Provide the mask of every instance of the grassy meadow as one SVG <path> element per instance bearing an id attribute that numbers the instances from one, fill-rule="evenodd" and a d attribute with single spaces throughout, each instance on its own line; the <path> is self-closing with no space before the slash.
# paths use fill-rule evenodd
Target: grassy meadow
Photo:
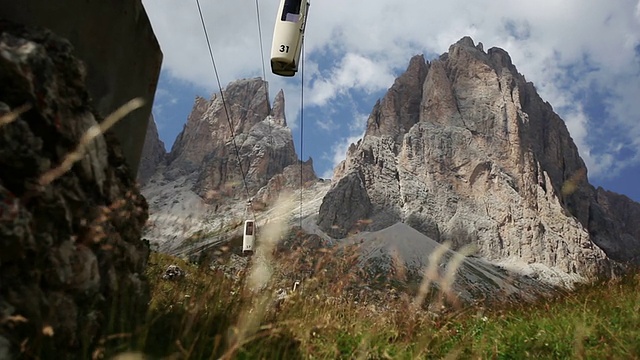
<path id="1" fill-rule="evenodd" d="M 151 285 L 152 299 L 145 324 L 132 334 L 114 334 L 104 339 L 102 348 L 96 352 L 101 357 L 121 359 L 423 359 L 437 358 L 456 359 L 521 359 L 525 358 L 560 359 L 640 359 L 640 275 L 629 275 L 624 278 L 580 287 L 570 294 L 542 300 L 534 304 L 518 303 L 466 306 L 438 305 L 439 311 L 426 311 L 409 296 L 398 293 L 385 299 L 369 300 L 352 295 L 353 261 L 344 258 L 331 264 L 319 262 L 314 266 L 330 270 L 305 281 L 302 287 L 283 300 L 277 300 L 274 291 L 285 284 L 268 284 L 259 290 L 251 290 L 249 273 L 234 280 L 207 267 L 194 265 L 164 254 L 152 253 L 147 273 Z M 177 280 L 161 279 L 169 264 L 176 264 L 187 272 L 187 276 Z M 427 296 L 426 302 L 439 300 L 438 296 Z"/>

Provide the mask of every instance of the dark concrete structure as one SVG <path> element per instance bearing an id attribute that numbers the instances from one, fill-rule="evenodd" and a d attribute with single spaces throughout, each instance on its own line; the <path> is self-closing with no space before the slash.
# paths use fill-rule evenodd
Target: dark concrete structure
<path id="1" fill-rule="evenodd" d="M 95 108 L 102 116 L 106 116 L 125 103 L 135 97 L 143 97 L 146 106 L 133 112 L 116 124 L 112 130 L 121 142 L 125 156 L 131 168 L 133 178 L 136 175 L 150 115 L 162 61 L 162 53 L 146 13 L 140 0 L 0 0 L 0 17 L 14 22 L 45 27 L 70 41 L 75 49 L 75 55 L 85 63 L 87 70 L 87 86 Z"/>

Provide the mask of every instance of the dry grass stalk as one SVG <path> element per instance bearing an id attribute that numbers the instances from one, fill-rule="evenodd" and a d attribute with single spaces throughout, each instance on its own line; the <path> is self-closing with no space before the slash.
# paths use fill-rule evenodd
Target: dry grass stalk
<path id="1" fill-rule="evenodd" d="M 474 253 L 477 248 L 474 244 L 468 244 L 463 247 L 454 253 L 454 254 L 447 264 L 446 272 L 442 279 L 441 284 L 441 292 L 446 296 L 448 300 L 454 303 L 458 301 L 457 297 L 452 291 L 453 285 L 457 271 L 460 267 L 467 256 Z"/>
<path id="2" fill-rule="evenodd" d="M 575 329 L 575 334 L 573 348 L 574 354 L 577 359 L 586 359 L 586 353 L 584 343 L 586 338 L 587 340 L 589 335 L 590 331 L 585 324 L 577 323 Z"/>
<path id="3" fill-rule="evenodd" d="M 112 358 L 112 360 L 143 360 L 148 359 L 143 353 L 135 352 L 127 352 L 119 354 Z"/>
<path id="4" fill-rule="evenodd" d="M 563 184 L 561 190 L 562 195 L 567 196 L 572 194 L 577 191 L 581 183 L 585 182 L 587 173 L 585 168 L 581 168 L 574 172 Z"/>
<path id="5" fill-rule="evenodd" d="M 26 104 L 16 108 L 16 109 L 5 114 L 0 116 L 0 128 L 11 123 L 17 119 L 20 115 L 31 109 L 31 105 L 27 104 Z"/>
<path id="6" fill-rule="evenodd" d="M 261 232 L 247 280 L 247 290 L 252 299 L 248 308 L 243 309 L 239 316 L 238 322 L 231 337 L 231 345 L 228 352 L 221 358 L 232 358 L 236 351 L 251 339 L 255 337 L 269 305 L 272 301 L 272 295 L 269 289 L 268 284 L 272 277 L 275 264 L 273 253 L 277 244 L 288 229 L 288 214 L 291 214 L 294 204 L 294 200 L 292 194 L 282 194 L 275 205 L 277 212 L 269 223 L 265 225 Z"/>
<path id="7" fill-rule="evenodd" d="M 395 270 L 393 275 L 398 281 L 407 282 L 407 273 L 405 264 L 400 253 L 396 247 L 392 247 L 391 251 L 392 267 Z"/>
<path id="8" fill-rule="evenodd" d="M 413 306 L 417 308 L 421 307 L 425 300 L 430 288 L 432 282 L 437 281 L 438 277 L 439 277 L 438 270 L 440 259 L 446 254 L 450 247 L 450 242 L 445 242 L 445 243 L 437 247 L 435 251 L 433 251 L 429 257 L 429 264 L 425 269 L 424 274 L 418 292 L 415 297 L 413 302 Z"/>

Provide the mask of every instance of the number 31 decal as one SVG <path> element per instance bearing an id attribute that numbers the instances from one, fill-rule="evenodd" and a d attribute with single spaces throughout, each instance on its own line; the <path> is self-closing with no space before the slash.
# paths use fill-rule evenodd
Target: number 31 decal
<path id="1" fill-rule="evenodd" d="M 280 46 L 279 51 L 282 52 L 288 53 L 289 51 L 289 46 L 281 45 Z"/>

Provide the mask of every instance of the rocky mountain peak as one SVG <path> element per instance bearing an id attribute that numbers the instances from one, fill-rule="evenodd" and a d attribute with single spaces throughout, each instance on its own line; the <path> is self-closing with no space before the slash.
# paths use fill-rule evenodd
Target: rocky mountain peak
<path id="1" fill-rule="evenodd" d="M 496 69 L 506 68 L 511 70 L 515 70 L 510 55 L 503 49 L 495 47 L 489 49 L 487 53 L 491 62 Z"/>
<path id="2" fill-rule="evenodd" d="M 220 93 L 214 94 L 209 101 L 201 97 L 196 97 L 192 110 L 182 131 L 178 136 L 170 152 L 167 156 L 166 167 L 161 170 L 165 180 L 174 181 L 185 179 L 192 184 L 191 190 L 208 203 L 221 203 L 231 194 L 231 202 L 246 197 L 245 183 L 252 197 L 275 176 L 283 173 L 286 168 L 298 163 L 291 132 L 286 123 L 284 91 L 278 91 L 272 108 L 269 103 L 268 83 L 259 78 L 234 80 Z M 310 163 L 310 172 L 315 179 L 315 174 Z"/>
<path id="3" fill-rule="evenodd" d="M 188 174 L 198 170 L 205 158 L 215 153 L 222 155 L 219 151 L 225 148 L 234 136 L 249 132 L 252 127 L 266 118 L 271 111 L 267 90 L 267 83 L 259 78 L 233 80 L 222 93 L 215 93 L 209 101 L 201 97 L 196 97 L 192 110 L 182 131 L 177 138 L 168 157 L 169 171 L 174 176 Z"/>
<path id="4" fill-rule="evenodd" d="M 281 89 L 277 94 L 275 98 L 273 107 L 271 111 L 271 115 L 274 122 L 278 125 L 283 127 L 287 127 L 286 117 L 285 116 L 285 102 L 284 93 Z"/>
<path id="5" fill-rule="evenodd" d="M 428 66 L 422 55 L 417 55 L 412 58 L 406 71 L 401 76 L 397 78 L 387 94 L 381 100 L 377 102 L 368 120 L 366 133 L 371 136 L 380 136 L 387 135 L 396 138 L 402 135 L 418 121 L 419 117 L 419 112 L 422 95 L 422 85 L 428 70 Z"/>
<path id="6" fill-rule="evenodd" d="M 349 148 L 346 159 L 335 171 L 333 185 L 323 201 L 318 218 L 319 227 L 332 236 L 340 238 L 357 231 L 376 231 L 402 221 L 437 241 L 451 240 L 456 246 L 475 244 L 480 255 L 492 260 L 523 265 L 537 263 L 581 276 L 608 273 L 613 266 L 609 258 L 619 261 L 632 261 L 640 256 L 640 236 L 635 228 L 622 225 L 620 215 L 605 205 L 619 202 L 630 209 L 640 209 L 640 205 L 595 190 L 588 182 L 586 168 L 564 122 L 537 93 L 535 87 L 519 73 L 505 50 L 493 47 L 486 52 L 468 36 L 449 47 L 449 51 L 430 63 L 426 63 L 421 55 L 412 58 L 406 72 L 397 79 L 387 93 L 373 108 L 364 138 Z"/>
<path id="7" fill-rule="evenodd" d="M 195 99 L 192 111 L 165 162 L 157 168 L 154 174 L 141 190 L 150 204 L 150 219 L 145 236 L 162 251 L 178 254 L 198 252 L 212 242 L 218 243 L 233 238 L 239 230 L 237 226 L 247 216 L 247 202 L 251 201 L 251 209 L 260 225 L 281 195 L 292 190 L 299 190 L 301 196 L 313 201 L 304 204 L 304 208 L 317 210 L 322 195 L 317 195 L 317 191 L 325 192 L 329 184 L 318 180 L 314 170 L 312 158 L 303 163 L 296 155 L 291 129 L 287 127 L 285 115 L 285 99 L 283 91 L 279 91 L 274 100 L 272 108 L 269 104 L 268 84 L 259 78 L 234 81 L 220 94 L 214 94 L 209 100 L 199 97 Z"/>
<path id="8" fill-rule="evenodd" d="M 450 53 L 451 51 L 454 47 L 460 47 L 475 48 L 476 46 L 473 39 L 469 36 L 464 36 L 449 48 Z"/>

